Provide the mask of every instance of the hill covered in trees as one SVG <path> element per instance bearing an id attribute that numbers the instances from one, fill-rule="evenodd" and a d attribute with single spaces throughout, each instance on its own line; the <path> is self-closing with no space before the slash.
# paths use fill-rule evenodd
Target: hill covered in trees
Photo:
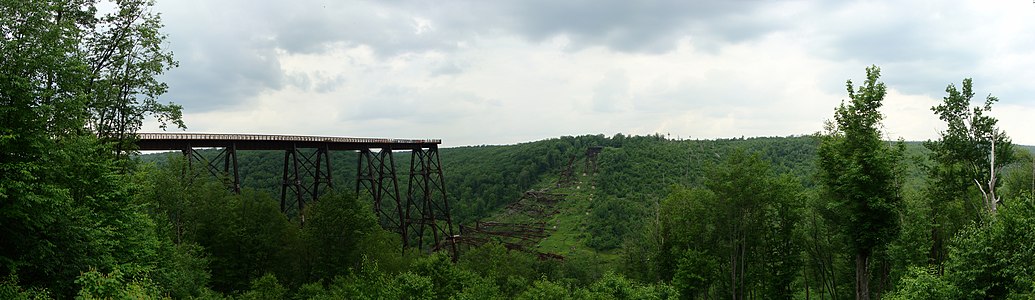
<path id="1" fill-rule="evenodd" d="M 632 286 L 659 282 L 679 293 L 719 294 L 724 283 L 734 240 L 759 252 L 742 254 L 744 289 L 792 297 L 821 295 L 840 297 L 852 294 L 852 262 L 826 206 L 817 179 L 817 152 L 822 141 L 820 136 L 808 136 L 707 140 L 672 140 L 659 136 L 590 135 L 558 138 L 513 145 L 460 147 L 440 149 L 455 223 L 467 226 L 488 222 L 545 224 L 547 235 L 531 243 L 525 252 L 507 250 L 507 237 L 479 247 L 464 247 L 460 259 L 483 260 L 487 250 L 497 256 L 519 257 L 528 264 L 520 277 L 524 285 L 510 286 L 501 277 L 495 285 L 501 295 L 518 296 L 524 287 L 542 283 L 570 282 L 561 289 L 573 294 L 608 276 L 617 276 Z M 894 291 L 900 282 L 933 278 L 909 267 L 926 263 L 933 247 L 929 219 L 906 217 L 931 215 L 932 204 L 927 196 L 934 154 L 921 143 L 883 142 L 901 148 L 895 172 L 904 202 L 896 207 L 902 221 L 901 234 L 878 253 L 880 270 L 874 276 L 883 286 L 881 292 Z M 242 176 L 248 195 L 275 204 L 281 160 L 281 153 L 256 151 L 240 153 Z M 1004 167 L 1002 191 L 1022 200 L 1031 192 L 1029 149 L 1018 147 L 1016 161 Z M 380 230 L 380 242 L 357 242 L 378 246 L 382 251 L 370 251 L 365 257 L 380 257 L 379 272 L 400 272 L 416 257 L 386 255 L 383 250 L 395 236 Z M 513 212 L 531 190 L 562 195 L 546 214 L 531 216 Z M 335 153 L 335 184 L 351 194 L 355 175 L 354 153 Z M 147 155 L 141 160 L 157 162 L 161 170 L 177 168 L 162 160 L 176 161 L 178 154 Z M 539 260 L 527 252 L 559 254 L 564 260 Z M 359 200 L 348 196 L 350 208 L 370 206 L 362 194 Z M 408 153 L 397 152 L 397 169 L 405 170 Z M 596 147 L 595 170 L 586 152 Z M 686 285 L 691 271 L 695 273 L 698 286 Z M 233 288 L 221 288 L 226 291 L 247 289 L 243 280 Z M 482 266 L 500 272 L 516 266 Z M 514 274 L 494 274 L 512 279 Z M 220 190 L 215 180 L 211 191 Z M 274 272 L 276 278 L 291 278 Z"/>

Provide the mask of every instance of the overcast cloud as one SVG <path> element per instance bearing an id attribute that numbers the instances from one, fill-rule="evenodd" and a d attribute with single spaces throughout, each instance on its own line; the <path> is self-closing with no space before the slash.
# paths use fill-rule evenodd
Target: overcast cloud
<path id="1" fill-rule="evenodd" d="M 159 0 L 156 9 L 162 14 L 169 45 L 181 65 L 164 76 L 171 89 L 164 99 L 184 105 L 187 124 L 191 132 L 228 132 L 443 139 L 447 146 L 512 143 L 578 134 L 664 134 L 684 138 L 797 135 L 818 132 L 845 95 L 844 80 L 862 81 L 866 65 L 879 65 L 890 90 L 884 108 L 888 137 L 921 140 L 936 138 L 941 125 L 929 108 L 943 98 L 945 86 L 972 76 L 979 96 L 991 94 L 1001 99 L 992 112 L 1015 142 L 1035 145 L 1035 131 L 1029 130 L 1035 107 L 1035 7 L 1030 1 L 753 1 L 369 1 Z"/>

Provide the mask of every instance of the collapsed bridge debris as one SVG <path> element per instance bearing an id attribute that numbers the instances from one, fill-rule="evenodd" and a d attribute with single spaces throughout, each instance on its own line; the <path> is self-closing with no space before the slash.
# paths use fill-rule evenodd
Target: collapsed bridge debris
<path id="1" fill-rule="evenodd" d="M 453 237 L 455 244 L 477 247 L 490 242 L 498 242 L 508 249 L 535 254 L 541 259 L 564 259 L 561 255 L 540 252 L 535 249 L 540 241 L 549 236 L 555 230 L 548 227 L 544 220 L 560 212 L 554 206 L 566 196 L 566 194 L 550 193 L 545 190 L 530 190 L 525 192 L 519 200 L 507 206 L 504 215 L 510 217 L 534 220 L 530 222 L 518 222 L 476 221 L 473 226 L 459 225 L 460 235 Z"/>
<path id="2" fill-rule="evenodd" d="M 538 190 L 533 189 L 524 192 L 518 200 L 506 206 L 502 217 L 507 219 L 530 220 L 529 222 L 504 222 L 476 221 L 473 226 L 459 225 L 460 234 L 451 238 L 455 244 L 476 247 L 491 242 L 497 242 L 508 249 L 535 254 L 541 259 L 565 259 L 561 255 L 536 251 L 539 242 L 548 237 L 556 230 L 556 226 L 549 228 L 545 221 L 560 212 L 556 207 L 558 203 L 566 198 L 568 194 L 551 192 L 549 187 Z M 558 188 L 569 187 L 577 182 L 575 174 L 576 156 L 572 156 L 560 173 L 554 187 Z M 594 175 L 597 171 L 596 157 L 604 148 L 599 146 L 588 147 L 585 153 L 586 157 L 585 171 Z"/>

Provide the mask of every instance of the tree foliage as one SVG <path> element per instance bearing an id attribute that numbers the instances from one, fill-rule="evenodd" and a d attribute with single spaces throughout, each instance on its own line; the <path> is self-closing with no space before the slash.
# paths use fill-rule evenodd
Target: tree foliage
<path id="1" fill-rule="evenodd" d="M 393 237 L 380 228 L 375 218 L 370 213 L 370 205 L 359 202 L 353 194 L 332 194 L 321 198 L 320 201 L 308 207 L 306 224 L 301 231 L 304 247 L 302 254 L 306 259 L 306 267 L 309 280 L 346 275 L 349 268 L 358 268 L 363 255 L 370 255 L 390 249 L 401 249 L 398 245 L 391 243 Z"/>
<path id="2" fill-rule="evenodd" d="M 997 217 L 984 226 L 974 224 L 969 226 L 956 236 L 949 248 L 949 254 L 945 266 L 945 278 L 953 285 L 959 288 L 961 293 L 960 298 L 971 299 L 1006 298 L 1012 295 L 1031 295 L 1035 286 L 1035 271 L 1032 267 L 1035 260 L 1035 225 L 1035 202 L 1030 197 L 1016 199 L 1008 205 L 1004 205 Z"/>
<path id="3" fill-rule="evenodd" d="M 619 248 L 628 236 L 635 232 L 640 231 L 640 222 L 645 214 L 642 202 L 638 202 L 624 199 L 619 199 L 612 196 L 599 197 L 592 205 L 591 212 L 587 221 L 587 230 L 590 236 L 587 246 L 600 250 L 609 250 Z"/>
<path id="4" fill-rule="evenodd" d="M 964 79 L 960 88 L 948 84 L 943 102 L 931 108 L 948 127 L 940 133 L 940 140 L 924 142 L 924 146 L 931 150 L 930 158 L 934 163 L 927 171 L 931 179 L 927 189 L 931 201 L 932 239 L 930 259 L 940 274 L 947 255 L 948 241 L 965 225 L 972 221 L 981 222 L 996 211 L 1002 199 L 1002 194 L 997 194 L 1001 182 L 996 179 L 1000 171 L 1012 161 L 1014 152 L 1009 139 L 997 126 L 997 120 L 988 115 L 997 98 L 988 95 L 981 105 L 970 107 L 974 96 L 972 79 Z"/>
<path id="5" fill-rule="evenodd" d="M 156 225 L 146 214 L 146 204 L 133 201 L 134 187 L 128 183 L 121 161 L 112 160 L 112 149 L 96 138 L 100 132 L 89 126 L 93 110 L 112 108 L 95 101 L 103 97 L 94 82 L 97 77 L 90 67 L 94 54 L 89 46 L 91 37 L 129 22 L 121 15 L 106 17 L 98 15 L 95 1 L 2 1 L 0 7 L 0 91 L 0 238 L 0 272 L 18 276 L 22 285 L 52 289 L 57 297 L 70 297 L 76 290 L 76 278 L 92 270 L 110 276 L 116 269 L 130 277 L 144 276 L 162 269 L 160 262 L 166 259 Z M 115 1 L 117 9 L 148 9 L 150 2 Z M 131 40 L 124 45 L 148 47 L 160 52 L 160 38 L 149 41 Z M 137 23 L 136 28 L 158 34 L 160 22 Z M 142 95 L 142 90 L 123 90 L 124 100 Z M 157 83 L 152 72 L 139 74 L 136 79 Z M 153 109 L 127 103 L 138 108 L 137 113 L 145 113 Z M 178 122 L 179 114 L 169 114 L 169 119 Z M 157 97 L 163 90 L 155 90 L 147 95 Z"/>
<path id="6" fill-rule="evenodd" d="M 88 120 L 87 126 L 104 140 L 114 142 L 117 151 L 132 149 L 133 134 L 141 128 L 144 118 L 149 115 L 155 117 L 163 129 L 170 123 L 185 129 L 180 105 L 160 103 L 157 98 L 168 90 L 168 86 L 157 78 L 164 72 L 177 65 L 169 51 L 162 48 L 166 36 L 159 31 L 162 27 L 160 16 L 152 11 L 154 0 L 117 0 L 112 11 L 90 20 L 90 28 L 81 39 L 80 44 L 88 71 L 86 91 L 90 96 L 87 103 Z"/>
<path id="7" fill-rule="evenodd" d="M 660 217 L 664 243 L 662 247 L 668 253 L 656 261 L 685 296 L 707 295 L 746 298 L 751 291 L 763 291 L 768 295 L 791 296 L 791 282 L 800 269 L 799 248 L 793 240 L 794 226 L 800 214 L 799 189 L 790 178 L 776 176 L 765 161 L 757 154 L 749 154 L 742 150 L 734 150 L 726 154 L 723 161 L 709 168 L 703 188 L 688 190 L 678 187 L 662 204 Z"/>
<path id="8" fill-rule="evenodd" d="M 1009 137 L 997 127 L 997 119 L 987 115 L 998 98 L 989 95 L 980 106 L 969 107 L 974 96 L 972 79 L 968 78 L 963 80 L 962 87 L 958 90 L 954 84 L 947 85 L 943 103 L 931 108 L 947 126 L 947 130 L 940 132 L 940 140 L 927 142 L 923 145 L 932 151 L 932 158 L 938 165 L 930 171 L 934 181 L 933 197 L 947 201 L 954 200 L 963 201 L 971 216 L 977 216 L 983 212 L 994 213 L 1001 199 L 995 195 L 999 183 L 995 181 L 995 175 L 1011 162 L 1013 153 Z M 983 204 L 980 209 L 968 199 L 967 192 L 976 187 L 982 194 Z"/>
<path id="9" fill-rule="evenodd" d="M 883 116 L 879 110 L 886 94 L 886 86 L 879 81 L 880 69 L 874 66 L 866 69 L 867 78 L 857 90 L 849 79 L 847 89 L 850 101 L 842 104 L 836 109 L 834 121 L 829 122 L 819 149 L 819 177 L 828 200 L 829 218 L 833 219 L 835 224 L 841 224 L 840 229 L 849 240 L 856 262 L 856 299 L 870 299 L 869 278 L 871 274 L 870 261 L 873 251 L 882 247 L 898 234 L 898 211 L 901 200 L 895 167 L 902 152 L 901 147 L 891 147 L 885 142 L 880 128 Z"/>

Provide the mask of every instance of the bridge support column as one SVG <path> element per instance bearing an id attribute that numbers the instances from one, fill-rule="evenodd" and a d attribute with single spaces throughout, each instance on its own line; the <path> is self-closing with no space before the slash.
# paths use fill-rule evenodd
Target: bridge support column
<path id="1" fill-rule="evenodd" d="M 181 150 L 187 162 L 186 168 L 184 171 L 184 176 L 191 176 L 187 179 L 192 182 L 196 174 L 192 171 L 196 164 L 204 166 L 208 173 L 217 178 L 221 179 L 229 190 L 235 194 L 239 194 L 241 190 L 240 178 L 238 168 L 237 151 L 237 147 L 236 143 L 230 143 L 219 150 L 214 158 L 210 159 L 206 158 L 203 153 L 188 145 Z M 218 166 L 222 162 L 222 169 Z"/>
<path id="2" fill-rule="evenodd" d="M 404 247 L 408 244 L 408 232 L 403 214 L 404 206 L 399 195 L 398 178 L 392 149 L 388 146 L 375 153 L 368 149 L 360 149 L 357 161 L 356 193 L 364 192 L 370 195 L 373 199 L 375 213 L 383 227 L 396 231 L 401 234 Z"/>
<path id="3" fill-rule="evenodd" d="M 430 246 L 432 250 L 448 249 L 455 262 L 457 256 L 457 252 L 444 179 L 437 146 L 433 145 L 426 150 L 422 148 L 417 148 L 412 151 L 411 157 L 406 214 L 408 223 L 417 235 L 417 246 L 422 248 L 426 237 L 432 239 Z"/>
<path id="4" fill-rule="evenodd" d="M 305 152 L 303 148 L 293 147 L 285 151 L 283 167 L 281 198 L 281 211 L 288 215 L 293 210 L 299 218 L 299 223 L 304 225 L 305 219 L 304 213 L 307 202 L 314 203 L 328 189 L 332 188 L 331 162 L 328 149 L 325 147 L 316 149 L 310 153 Z"/>

